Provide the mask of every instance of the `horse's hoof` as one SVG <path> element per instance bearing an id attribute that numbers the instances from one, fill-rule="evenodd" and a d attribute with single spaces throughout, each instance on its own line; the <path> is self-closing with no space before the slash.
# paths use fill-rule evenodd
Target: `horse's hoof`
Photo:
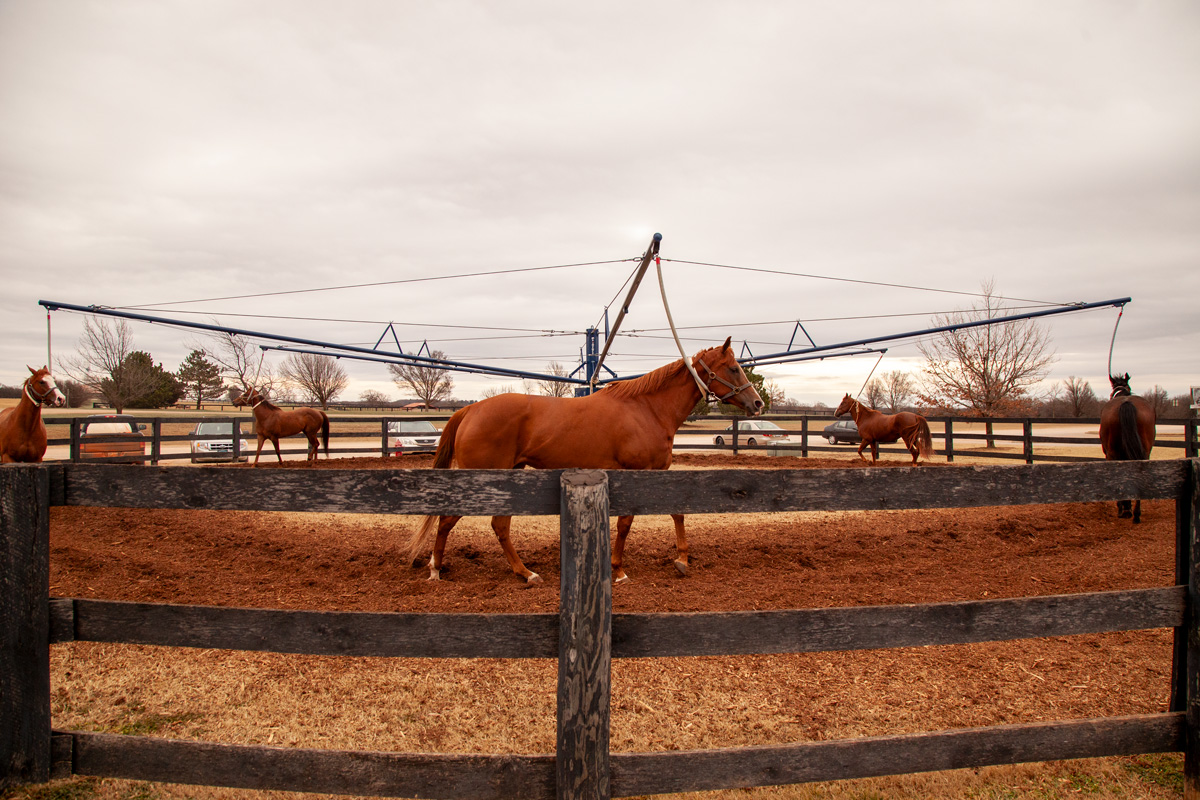
<path id="1" fill-rule="evenodd" d="M 535 585 L 543 583 L 543 579 L 536 573 L 531 573 L 525 580 L 524 588 L 529 588 Z"/>
<path id="2" fill-rule="evenodd" d="M 428 578 L 429 581 L 440 581 L 440 570 L 434 569 L 431 568 L 429 577 Z"/>
<path id="3" fill-rule="evenodd" d="M 688 564 L 680 560 L 675 560 L 673 563 L 676 571 L 680 576 L 685 577 L 688 575 Z"/>
<path id="4" fill-rule="evenodd" d="M 613 578 L 613 584 L 618 585 L 629 582 L 631 580 L 627 574 L 621 574 Z"/>
<path id="5" fill-rule="evenodd" d="M 1123 519 L 1132 517 L 1132 513 L 1126 510 L 1122 510 L 1118 512 L 1118 518 Z"/>

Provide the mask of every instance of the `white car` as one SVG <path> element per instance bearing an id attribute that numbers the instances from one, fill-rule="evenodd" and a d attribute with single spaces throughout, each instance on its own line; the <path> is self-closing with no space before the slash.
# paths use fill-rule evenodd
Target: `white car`
<path id="1" fill-rule="evenodd" d="M 791 442 L 786 430 L 772 422 L 764 420 L 748 420 L 737 424 L 739 445 L 754 447 L 760 444 L 787 444 Z M 717 446 L 724 446 L 727 441 L 732 444 L 733 438 L 733 425 L 714 436 L 713 443 Z"/>
<path id="2" fill-rule="evenodd" d="M 433 423 L 427 420 L 403 420 L 388 422 L 389 443 L 389 449 L 392 455 L 398 455 L 402 453 L 423 452 L 432 452 L 436 450 L 440 440 L 440 432 Z"/>
<path id="3" fill-rule="evenodd" d="M 213 437 L 211 438 L 190 440 L 191 458 L 192 463 L 211 461 L 233 461 L 232 421 L 199 422 L 192 431 L 193 436 Z M 239 461 L 246 461 L 252 452 L 251 445 L 243 438 L 240 444 Z"/>

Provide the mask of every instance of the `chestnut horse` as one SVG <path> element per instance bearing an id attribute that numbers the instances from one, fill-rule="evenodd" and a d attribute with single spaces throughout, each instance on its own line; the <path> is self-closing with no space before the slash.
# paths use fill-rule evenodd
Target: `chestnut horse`
<path id="1" fill-rule="evenodd" d="M 611 383 L 590 396 L 567 398 L 503 393 L 458 410 L 443 428 L 433 467 L 474 469 L 567 468 L 666 470 L 672 463 L 673 436 L 703 396 L 713 391 L 721 401 L 737 403 L 750 417 L 759 414 L 765 405 L 743 372 L 727 339 L 723 346 L 703 350 L 691 359 L 694 375 L 681 359 L 637 378 Z M 416 566 L 415 558 L 433 544 L 429 580 L 439 580 L 448 535 L 461 516 L 430 516 L 410 535 L 407 558 Z M 510 540 L 510 516 L 494 516 L 491 524 L 512 570 L 529 585 L 542 582 L 539 576 L 525 567 Z M 612 574 L 616 584 L 629 579 L 621 568 L 625 542 L 634 516 L 618 517 L 616 539 L 612 552 Z M 688 554 L 683 515 L 671 515 L 675 525 L 677 554 L 675 567 L 682 576 L 688 573 Z"/>
<path id="2" fill-rule="evenodd" d="M 317 431 L 321 432 L 325 451 L 328 458 L 329 418 L 324 411 L 306 407 L 285 411 L 270 402 L 253 386 L 249 386 L 233 403 L 238 406 L 251 405 L 255 420 L 255 431 L 257 435 L 257 448 L 253 466 L 257 465 L 264 441 L 270 438 L 280 463 L 282 463 L 278 439 L 302 432 L 308 440 L 310 446 L 305 461 L 315 462 L 318 454 Z"/>
<path id="3" fill-rule="evenodd" d="M 24 381 L 22 395 L 17 406 L 0 411 L 0 462 L 41 463 L 47 447 L 47 432 L 41 417 L 42 405 L 61 407 L 66 402 L 47 366 L 37 370 L 28 366 L 32 375 Z"/>
<path id="4" fill-rule="evenodd" d="M 1124 376 L 1110 376 L 1111 392 L 1110 399 L 1102 409 L 1100 417 L 1100 439 L 1105 458 L 1109 460 L 1148 460 L 1155 440 L 1156 416 L 1150 404 L 1141 397 L 1133 396 L 1129 384 L 1129 376 L 1127 372 Z M 1140 523 L 1140 499 L 1117 501 L 1119 519 L 1132 517 L 1133 523 Z"/>
<path id="5" fill-rule="evenodd" d="M 871 464 L 877 463 L 879 443 L 893 443 L 902 438 L 912 457 L 912 462 L 915 467 L 919 456 L 929 459 L 933 454 L 932 438 L 927 421 L 923 416 L 909 412 L 888 415 L 866 406 L 846 394 L 837 408 L 835 417 L 849 412 L 854 420 L 862 440 L 857 452 L 864 461 L 863 450 L 868 444 L 871 449 Z"/>

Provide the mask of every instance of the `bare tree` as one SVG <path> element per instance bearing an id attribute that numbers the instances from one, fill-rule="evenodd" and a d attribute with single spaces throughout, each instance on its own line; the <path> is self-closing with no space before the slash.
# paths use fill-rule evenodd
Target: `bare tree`
<path id="1" fill-rule="evenodd" d="M 361 393 L 359 398 L 361 402 L 370 406 L 386 406 L 391 404 L 390 398 L 382 392 L 375 390 L 366 390 Z"/>
<path id="2" fill-rule="evenodd" d="M 877 409 L 883 408 L 887 398 L 886 388 L 881 375 L 879 378 L 872 378 L 865 387 L 866 403 L 870 408 Z"/>
<path id="3" fill-rule="evenodd" d="M 326 409 L 331 401 L 347 386 L 349 379 L 345 370 L 334 357 L 310 353 L 291 353 L 284 361 L 281 368 L 282 378 L 304 391 L 310 400 L 320 403 L 322 409 Z"/>
<path id="4" fill-rule="evenodd" d="M 783 388 L 773 381 L 765 380 L 763 386 L 765 393 L 764 399 L 768 400 L 767 407 L 777 409 L 786 403 L 786 392 Z"/>
<path id="5" fill-rule="evenodd" d="M 573 395 L 573 389 L 570 383 L 556 380 L 536 381 L 537 390 L 540 394 L 553 397 L 569 397 Z M 552 361 L 547 364 L 546 369 L 547 374 L 561 378 L 569 377 L 569 371 L 558 362 Z"/>
<path id="6" fill-rule="evenodd" d="M 207 346 L 192 344 L 193 349 L 200 350 L 209 359 L 220 367 L 224 377 L 243 388 L 253 385 L 267 395 L 274 386 L 280 382 L 271 365 L 265 361 L 265 351 L 242 335 L 225 332 L 214 335 L 214 340 Z"/>
<path id="7" fill-rule="evenodd" d="M 1141 395 L 1151 406 L 1157 418 L 1164 418 L 1167 414 L 1167 410 L 1170 405 L 1170 397 L 1168 391 L 1159 385 L 1155 385 L 1152 390 L 1148 390 Z"/>
<path id="8" fill-rule="evenodd" d="M 117 320 L 111 326 L 104 320 L 93 321 L 85 317 L 83 334 L 75 355 L 59 361 L 61 368 L 71 379 L 85 386 L 119 413 L 123 412 L 128 404 L 154 390 L 159 379 L 149 359 L 130 358 L 135 353 L 131 328 L 125 320 Z"/>
<path id="9" fill-rule="evenodd" d="M 413 363 L 415 364 L 388 364 L 388 369 L 398 387 L 412 391 L 427 407 L 432 407 L 436 401 L 450 399 L 453 381 L 448 371 L 430 365 Z M 437 360 L 445 359 L 445 353 L 441 351 L 430 351 L 430 358 Z"/>
<path id="10" fill-rule="evenodd" d="M 921 398 L 931 405 L 949 410 L 964 409 L 977 416 L 988 417 L 1021 412 L 1030 400 L 1029 390 L 1045 377 L 1054 360 L 1048 330 L 1034 318 L 1011 322 L 945 331 L 917 343 L 926 360 Z M 968 311 L 935 316 L 931 323 L 939 327 L 986 320 L 1008 315 L 1012 311 L 1003 306 L 995 292 L 994 281 L 983 283 L 981 302 Z"/>
<path id="11" fill-rule="evenodd" d="M 1088 381 L 1070 375 L 1063 384 L 1061 397 L 1069 412 L 1074 417 L 1080 417 L 1095 413 L 1098 407 L 1099 401 Z"/>
<path id="12" fill-rule="evenodd" d="M 923 401 L 946 410 L 964 409 L 977 416 L 988 417 L 1021 412 L 1030 400 L 1029 390 L 1045 377 L 1055 358 L 1047 329 L 1034 318 L 1011 322 L 945 331 L 918 342 L 918 348 L 925 357 Z M 986 320 L 1008 315 L 1012 310 L 1003 306 L 995 292 L 994 280 L 983 282 L 981 302 L 968 311 L 935 316 L 932 323 L 938 327 Z M 993 447 L 992 424 L 987 422 L 987 447 Z"/>
<path id="13" fill-rule="evenodd" d="M 506 384 L 498 387 L 488 387 L 481 392 L 481 399 L 485 399 L 502 394 L 512 393 L 514 391 L 511 385 Z"/>
<path id="14" fill-rule="evenodd" d="M 891 412 L 899 412 L 903 407 L 908 405 L 916 389 L 916 385 L 909 374 L 900 370 L 896 370 L 885 373 L 880 376 L 884 389 L 884 403 Z"/>

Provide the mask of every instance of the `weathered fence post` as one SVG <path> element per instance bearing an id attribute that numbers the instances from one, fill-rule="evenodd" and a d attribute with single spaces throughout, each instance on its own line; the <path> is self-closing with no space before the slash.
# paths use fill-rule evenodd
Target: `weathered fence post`
<path id="1" fill-rule="evenodd" d="M 560 531 L 561 547 L 560 615 L 557 720 L 556 796 L 559 800 L 608 799 L 611 795 L 609 772 L 612 602 L 609 526 L 608 475 L 600 470 L 567 470 L 561 478 Z"/>
<path id="2" fill-rule="evenodd" d="M 160 418 L 156 418 L 152 421 L 151 458 L 151 465 L 158 465 L 161 456 L 162 444 L 162 422 Z"/>
<path id="3" fill-rule="evenodd" d="M 232 419 L 231 431 L 233 439 L 232 442 L 232 455 L 234 464 L 240 461 L 241 451 L 241 439 L 240 420 L 236 419 Z"/>
<path id="4" fill-rule="evenodd" d="M 381 438 L 381 453 L 382 457 L 386 457 L 389 455 L 388 450 L 388 421 L 385 417 L 381 422 L 381 427 L 382 431 Z"/>
<path id="5" fill-rule="evenodd" d="M 81 459 L 80 448 L 81 426 L 81 422 L 80 418 L 76 417 L 71 419 L 70 424 L 70 460 L 74 463 L 78 463 Z"/>
<path id="6" fill-rule="evenodd" d="M 1032 421 L 1026 418 L 1023 422 L 1023 449 L 1026 464 L 1034 464 L 1033 453 Z"/>
<path id="7" fill-rule="evenodd" d="M 1185 702 L 1186 724 L 1184 764 L 1184 800 L 1200 800 L 1200 472 L 1195 461 L 1189 461 L 1185 482 L 1177 502 L 1177 518 L 1179 545 L 1186 545 L 1188 598 L 1186 620 L 1186 695 L 1181 699 Z"/>
<path id="8" fill-rule="evenodd" d="M 49 780 L 51 756 L 50 676 L 49 671 L 49 473 L 45 467 L 6 465 L 0 468 L 0 789 L 24 783 L 43 783 Z"/>
<path id="9" fill-rule="evenodd" d="M 944 424 L 944 431 L 945 453 L 947 462 L 954 462 L 954 447 L 953 420 L 950 418 L 946 418 Z"/>

